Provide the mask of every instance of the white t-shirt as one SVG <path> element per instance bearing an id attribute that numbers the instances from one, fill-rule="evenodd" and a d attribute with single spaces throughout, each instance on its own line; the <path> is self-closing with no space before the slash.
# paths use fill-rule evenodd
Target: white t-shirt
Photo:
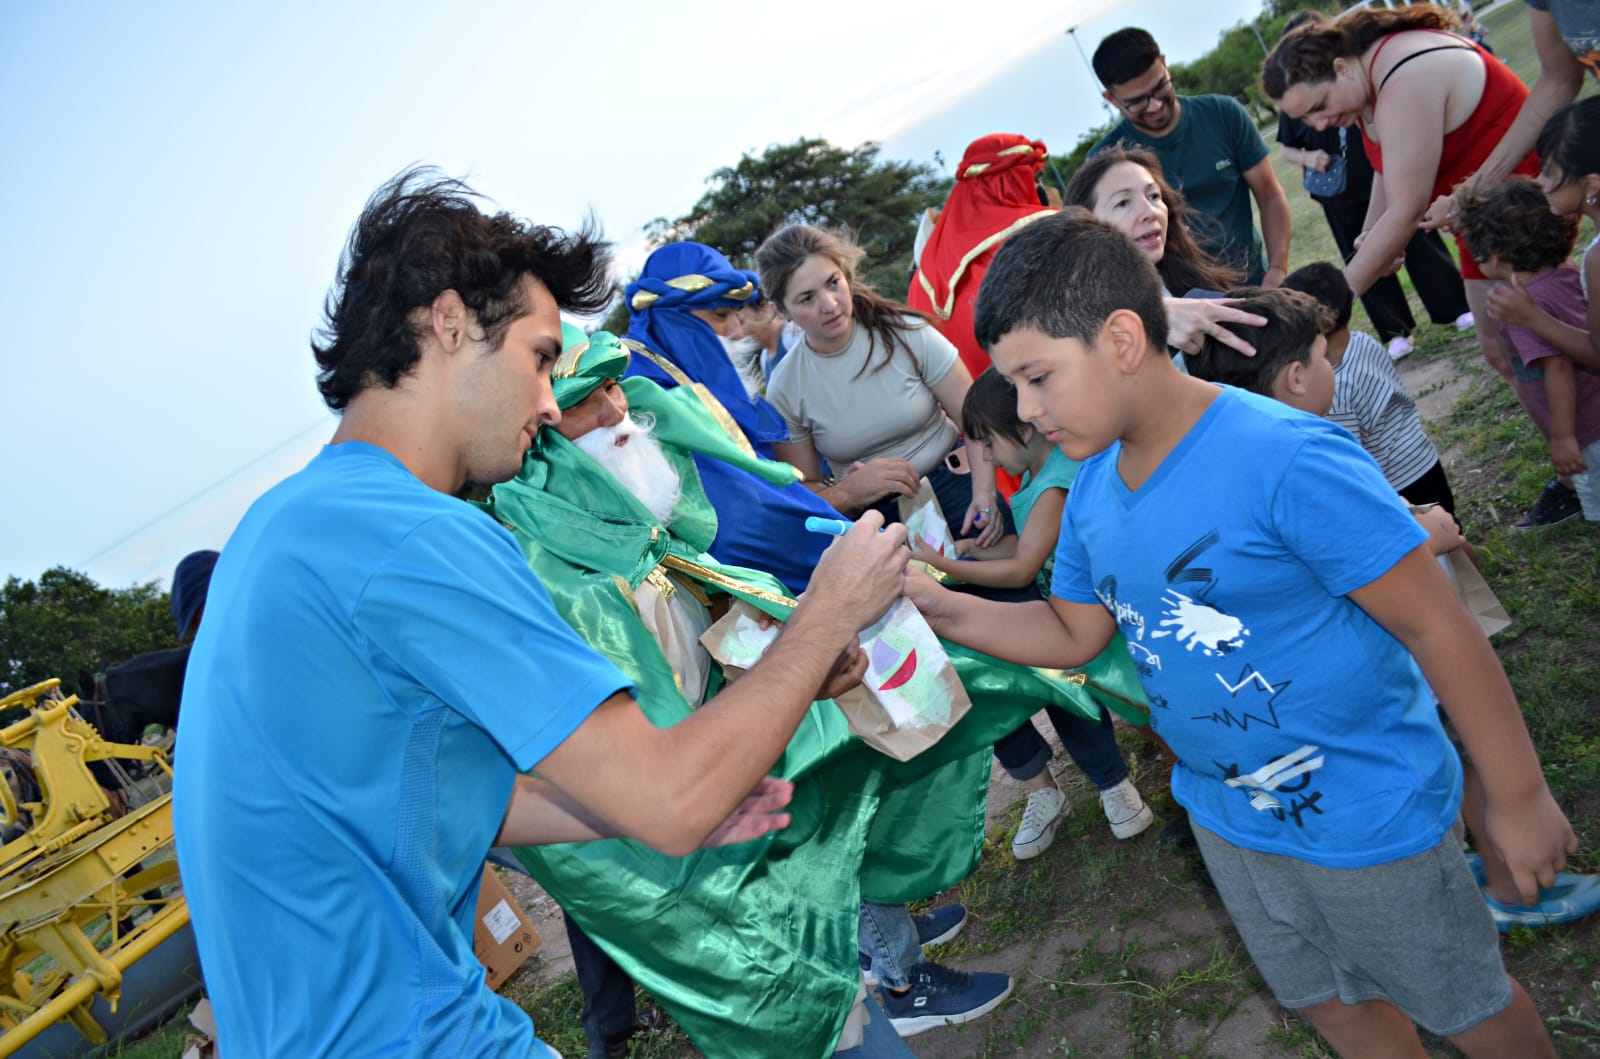
<path id="1" fill-rule="evenodd" d="M 881 342 L 858 323 L 846 348 L 835 354 L 818 354 L 804 340 L 794 347 L 774 371 L 766 396 L 786 419 L 792 441 L 810 439 L 818 452 L 840 474 L 854 462 L 886 457 L 907 459 L 925 476 L 935 470 L 954 445 L 959 432 L 932 392 L 958 361 L 957 349 L 935 329 L 920 321 L 904 336 L 915 354 L 915 362 L 899 344 L 886 364 Z"/>

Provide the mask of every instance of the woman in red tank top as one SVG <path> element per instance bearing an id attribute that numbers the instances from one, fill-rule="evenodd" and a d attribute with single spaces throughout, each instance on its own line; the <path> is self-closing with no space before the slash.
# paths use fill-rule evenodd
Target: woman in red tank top
<path id="1" fill-rule="evenodd" d="M 1345 269 L 1347 279 L 1358 294 L 1391 270 L 1432 201 L 1475 172 L 1511 126 L 1529 91 L 1497 58 L 1449 31 L 1455 23 L 1448 11 L 1427 4 L 1395 9 L 1358 9 L 1336 20 L 1318 18 L 1284 37 L 1264 62 L 1262 85 L 1283 112 L 1318 127 L 1357 125 L 1376 174 L 1362 239 Z M 1484 320 L 1489 284 L 1458 236 L 1461 271 L 1474 317 Z M 1509 359 L 1495 328 L 1486 325 L 1477 331 L 1484 357 L 1504 376 L 1510 375 Z M 1538 160 L 1530 153 L 1514 172 L 1537 174 Z"/>

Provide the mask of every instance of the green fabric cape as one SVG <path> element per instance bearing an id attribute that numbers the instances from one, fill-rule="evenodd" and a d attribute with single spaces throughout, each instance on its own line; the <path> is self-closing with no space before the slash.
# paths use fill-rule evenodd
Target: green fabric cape
<path id="1" fill-rule="evenodd" d="M 754 842 L 672 858 L 627 840 L 521 848 L 516 856 L 571 917 L 670 1012 L 707 1056 L 830 1055 L 858 988 L 857 905 L 860 898 L 894 904 L 929 896 L 969 875 L 981 852 L 991 745 L 1049 701 L 1097 717 L 1096 698 L 1138 720 L 1144 700 L 1124 647 L 1116 643 L 1096 662 L 1097 676 L 1026 669 L 945 644 L 975 706 L 938 745 L 909 762 L 897 762 L 860 743 L 831 701 L 813 704 L 773 772 L 796 782 L 791 827 Z M 563 617 L 635 682 L 638 704 L 653 724 L 667 727 L 692 710 L 653 637 L 637 616 L 631 592 L 659 566 L 713 594 L 727 592 L 782 620 L 794 604 L 781 585 L 763 572 L 720 565 L 702 550 L 716 537 L 716 517 L 698 484 L 690 452 L 709 453 L 776 481 L 792 479 L 794 469 L 744 454 L 687 387 L 666 391 L 647 379 L 623 382 L 632 414 L 646 413 L 684 485 L 669 533 L 616 480 L 554 430 L 542 430 L 517 479 L 496 486 L 486 508 L 512 531 Z M 614 352 L 579 361 L 577 375 L 613 370 Z M 557 398 L 569 406 L 594 387 L 575 379 Z"/>

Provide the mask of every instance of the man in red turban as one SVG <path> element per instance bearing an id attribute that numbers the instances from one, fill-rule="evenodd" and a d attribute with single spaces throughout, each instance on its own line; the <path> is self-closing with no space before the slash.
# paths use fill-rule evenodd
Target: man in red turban
<path id="1" fill-rule="evenodd" d="M 1015 134 L 995 133 L 981 137 L 968 146 L 959 165 L 956 182 L 920 256 L 907 299 L 911 307 L 934 314 L 937 329 L 954 344 L 974 379 L 991 365 L 990 356 L 978 345 L 973 332 L 973 311 L 980 283 L 999 245 L 1014 232 L 1052 212 L 1054 208 L 1041 203 L 1035 178 L 1048 159 L 1046 145 Z"/>

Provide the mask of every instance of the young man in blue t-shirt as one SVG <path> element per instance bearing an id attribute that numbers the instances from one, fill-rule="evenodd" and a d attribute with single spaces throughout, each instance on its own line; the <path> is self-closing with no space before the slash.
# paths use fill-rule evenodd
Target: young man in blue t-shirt
<path id="1" fill-rule="evenodd" d="M 1074 458 L 1085 459 L 1064 513 L 1050 601 L 1004 605 L 952 593 L 919 577 L 907 589 L 939 634 L 1017 662 L 1059 666 L 1082 665 L 1120 626 L 1141 669 L 1156 730 L 1180 758 L 1172 779 L 1174 797 L 1190 812 L 1207 866 L 1254 960 L 1281 1003 L 1300 1010 L 1343 1056 L 1420 1051 L 1413 1021 L 1476 1055 L 1554 1055 L 1532 1001 L 1503 971 L 1493 925 L 1454 834 L 1461 789 L 1460 764 L 1437 719 L 1430 683 L 1482 773 L 1489 800 L 1489 838 L 1505 854 L 1525 901 L 1552 882 L 1577 840 L 1549 792 L 1504 672 L 1424 544 L 1425 535 L 1359 446 L 1340 428 L 1275 401 L 1181 375 L 1167 356 L 1161 284 L 1152 266 L 1126 237 L 1077 210 L 1013 235 L 986 276 L 976 315 L 977 336 L 1017 388 L 1018 413 Z"/>
<path id="2" fill-rule="evenodd" d="M 219 559 L 186 679 L 183 748 L 172 795 L 177 852 L 220 1040 L 230 1057 L 550 1057 L 523 1011 L 488 989 L 471 943 L 480 869 L 491 843 L 526 845 L 625 836 L 678 856 L 702 845 L 747 841 L 786 824 L 790 784 L 766 777 L 812 702 L 856 681 L 865 667 L 854 634 L 886 610 L 901 588 L 905 534 L 870 517 L 822 556 L 818 580 L 765 660 L 709 705 L 673 728 L 656 729 L 632 701 L 630 682 L 561 621 L 510 532 L 453 495 L 467 482 L 495 483 L 515 475 L 537 431 L 560 420 L 549 377 L 562 346 L 558 306 L 596 313 L 610 297 L 607 248 L 589 231 L 572 235 L 479 211 L 464 185 L 411 170 L 378 190 L 354 230 L 315 350 L 323 399 L 343 418 L 331 442 L 306 468 L 269 491 L 247 513 Z"/>

